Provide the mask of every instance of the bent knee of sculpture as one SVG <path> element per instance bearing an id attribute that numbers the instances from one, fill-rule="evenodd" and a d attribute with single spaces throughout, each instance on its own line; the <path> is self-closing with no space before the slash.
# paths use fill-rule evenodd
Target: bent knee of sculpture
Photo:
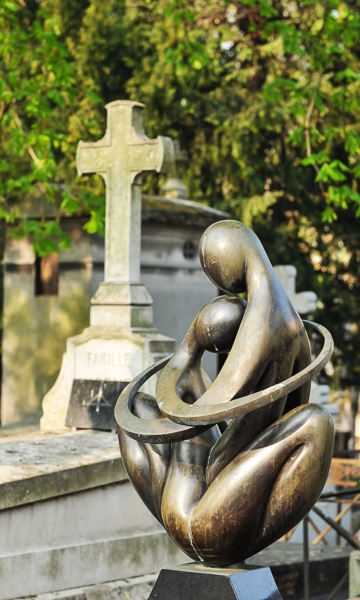
<path id="1" fill-rule="evenodd" d="M 277 540 L 298 524 L 316 502 L 326 481 L 332 456 L 334 436 L 332 419 L 322 406 L 308 404 L 311 378 L 325 365 L 332 353 L 332 338 L 326 329 L 314 323 L 306 323 L 323 335 L 323 348 L 313 360 L 305 327 L 281 286 L 258 238 L 247 226 L 235 221 L 222 221 L 211 226 L 203 233 L 199 249 L 203 270 L 212 282 L 225 293 L 203 307 L 195 317 L 183 341 L 174 355 L 149 368 L 133 380 L 120 396 L 115 410 L 122 457 L 130 479 L 142 499 L 179 547 L 192 559 L 216 566 L 227 566 L 242 561 Z M 214 381 L 210 381 L 201 364 L 204 351 L 228 353 L 225 363 Z M 140 389 L 147 379 L 159 372 L 155 397 L 140 393 Z M 246 293 L 246 300 L 238 295 Z"/>

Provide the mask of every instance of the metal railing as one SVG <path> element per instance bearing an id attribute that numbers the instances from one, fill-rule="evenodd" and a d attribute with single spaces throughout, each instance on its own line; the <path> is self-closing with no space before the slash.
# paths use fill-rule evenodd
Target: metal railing
<path id="1" fill-rule="evenodd" d="M 303 521 L 303 572 L 304 600 L 309 600 L 311 596 L 310 584 L 309 555 L 309 548 L 320 543 L 327 545 L 326 535 L 332 531 L 336 531 L 336 544 L 340 545 L 343 539 L 348 545 L 356 550 L 360 550 L 360 540 L 343 526 L 341 522 L 344 516 L 355 506 L 360 506 L 360 460 L 356 458 L 333 458 L 328 483 L 337 487 L 334 491 L 326 492 L 321 495 L 318 502 L 327 502 L 336 503 L 338 507 L 336 516 L 333 518 L 329 516 L 316 504 Z M 326 599 L 332 600 L 345 584 L 349 575 L 348 567 L 344 574 Z M 313 513 L 327 524 L 322 531 L 311 514 Z M 309 530 L 310 526 L 317 536 L 309 543 Z M 296 528 L 281 539 L 288 542 Z"/>

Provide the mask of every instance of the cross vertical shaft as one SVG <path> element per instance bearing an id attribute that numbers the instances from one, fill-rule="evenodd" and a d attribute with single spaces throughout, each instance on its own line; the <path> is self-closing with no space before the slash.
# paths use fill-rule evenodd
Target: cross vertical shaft
<path id="1" fill-rule="evenodd" d="M 80 142 L 77 153 L 78 174 L 99 173 L 103 178 L 106 185 L 105 261 L 105 283 L 137 283 L 140 279 L 141 194 L 141 175 L 148 171 L 165 172 L 171 164 L 173 158 L 172 141 L 168 138 L 160 137 L 151 141 L 143 132 L 142 117 L 143 105 L 135 102 L 117 100 L 106 105 L 107 113 L 107 129 L 104 137 L 96 143 Z"/>

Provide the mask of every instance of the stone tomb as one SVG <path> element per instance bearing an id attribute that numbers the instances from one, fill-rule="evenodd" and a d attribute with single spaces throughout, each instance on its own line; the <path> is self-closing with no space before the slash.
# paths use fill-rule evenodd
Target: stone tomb
<path id="1" fill-rule="evenodd" d="M 45 433 L 0 437 L 0 600 L 12 600 L 87 585 L 92 585 L 156 572 L 163 567 L 183 562 L 184 556 L 175 546 L 157 522 L 142 504 L 127 478 L 119 453 L 118 443 L 115 434 L 97 431 L 82 431 L 57 435 Z"/>

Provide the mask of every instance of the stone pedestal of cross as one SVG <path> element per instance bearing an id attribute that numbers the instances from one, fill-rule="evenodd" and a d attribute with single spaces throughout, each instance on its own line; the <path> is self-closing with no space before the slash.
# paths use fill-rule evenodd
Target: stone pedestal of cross
<path id="1" fill-rule="evenodd" d="M 43 416 L 40 424 L 42 430 L 61 430 L 67 426 L 72 427 L 110 429 L 115 428 L 113 408 L 121 389 L 139 373 L 158 360 L 174 351 L 176 342 L 153 329 L 152 300 L 144 285 L 140 283 L 141 208 L 141 191 L 142 175 L 148 171 L 166 172 L 173 162 L 173 145 L 169 138 L 159 137 L 154 140 L 147 138 L 142 127 L 142 104 L 119 100 L 106 105 L 108 118 L 105 136 L 96 143 L 80 142 L 78 147 L 77 162 L 79 175 L 97 173 L 103 177 L 106 187 L 105 260 L 105 281 L 100 285 L 91 302 L 90 325 L 83 333 L 67 340 L 67 348 L 57 381 L 43 399 Z M 144 391 L 154 393 L 155 380 Z"/>
<path id="2" fill-rule="evenodd" d="M 148 327 L 152 325 L 152 300 L 146 289 L 140 282 L 141 199 L 142 174 L 149 171 L 166 172 L 171 168 L 174 158 L 173 144 L 170 138 L 160 136 L 153 141 L 144 134 L 142 119 L 143 105 L 135 102 L 118 100 L 107 104 L 107 129 L 104 137 L 96 143 L 80 142 L 77 153 L 77 165 L 79 175 L 97 173 L 103 177 L 106 187 L 105 254 L 105 280 L 101 285 L 92 300 L 90 323 L 95 326 L 126 327 Z"/>

